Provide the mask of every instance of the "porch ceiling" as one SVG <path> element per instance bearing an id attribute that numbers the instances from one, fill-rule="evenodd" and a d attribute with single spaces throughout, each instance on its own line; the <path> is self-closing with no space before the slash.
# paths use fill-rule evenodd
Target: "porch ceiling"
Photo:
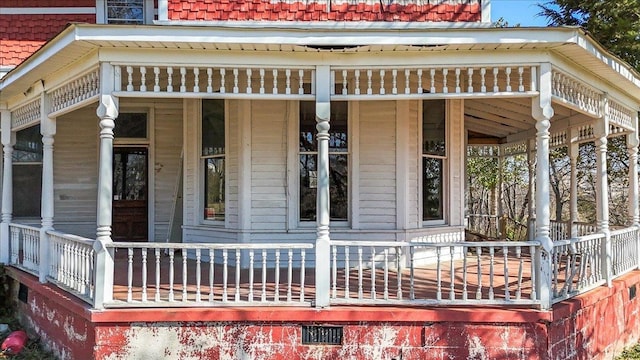
<path id="1" fill-rule="evenodd" d="M 579 67 L 590 71 L 635 98 L 640 100 L 640 76 L 627 65 L 606 51 L 582 30 L 575 28 L 439 28 L 427 29 L 363 26 L 347 29 L 337 25 L 316 26 L 309 29 L 293 28 L 259 28 L 175 26 L 117 26 L 86 24 L 72 24 L 30 57 L 0 80 L 0 102 L 7 102 L 10 98 L 23 93 L 36 82 L 43 81 L 47 90 L 47 79 L 53 74 L 66 71 L 81 59 L 85 59 L 83 65 L 99 62 L 98 49 L 147 49 L 290 52 L 309 53 L 325 52 L 340 53 L 378 53 L 382 52 L 443 53 L 471 52 L 475 61 L 481 61 L 482 54 L 500 50 L 553 52 Z M 516 118 L 516 123 L 506 124 L 495 132 L 501 134 L 511 134 L 519 128 L 521 100 L 498 102 L 509 108 Z M 476 102 L 472 102 L 470 118 L 479 112 L 488 112 L 486 108 Z M 506 109 L 499 108 L 494 115 L 500 116 Z M 492 122 L 501 123 L 494 117 L 489 117 Z"/>

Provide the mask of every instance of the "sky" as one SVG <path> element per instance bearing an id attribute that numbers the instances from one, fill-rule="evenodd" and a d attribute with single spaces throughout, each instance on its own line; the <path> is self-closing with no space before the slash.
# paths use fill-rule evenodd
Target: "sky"
<path id="1" fill-rule="evenodd" d="M 547 26 L 546 18 L 537 16 L 535 15 L 541 11 L 537 6 L 538 3 L 544 3 L 549 1 L 547 0 L 491 0 L 491 20 L 495 23 L 501 16 L 508 22 L 509 26 L 514 26 L 518 24 L 521 26 Z"/>

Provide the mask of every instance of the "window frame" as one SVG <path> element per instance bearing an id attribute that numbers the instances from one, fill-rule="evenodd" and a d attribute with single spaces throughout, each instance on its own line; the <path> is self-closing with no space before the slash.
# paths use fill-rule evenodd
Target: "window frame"
<path id="1" fill-rule="evenodd" d="M 201 99 L 199 103 L 198 110 L 198 161 L 197 166 L 198 170 L 199 188 L 198 213 L 200 214 L 198 218 L 201 224 L 219 227 L 228 227 L 229 215 L 228 217 L 229 201 L 229 170 L 228 161 L 230 144 L 228 143 L 229 137 L 229 103 L 227 99 Z M 208 155 L 203 155 L 203 102 L 209 100 L 222 101 L 224 108 L 224 133 L 225 141 L 224 154 Z M 224 198 L 225 216 L 224 220 L 218 220 L 208 219 L 204 216 L 206 205 L 206 179 L 205 162 L 212 158 L 222 158 L 224 162 L 224 177 L 225 181 L 224 188 Z"/>
<path id="2" fill-rule="evenodd" d="M 96 24 L 103 24 L 122 25 L 118 23 L 110 23 L 108 16 L 108 0 L 96 0 Z M 134 25 L 151 24 L 154 22 L 155 14 L 155 6 L 153 0 L 143 0 L 143 17 L 141 23 L 129 23 L 126 25 Z"/>
<path id="3" fill-rule="evenodd" d="M 352 165 L 353 164 L 352 155 L 353 147 L 352 142 L 354 138 L 353 134 L 352 117 L 352 105 L 350 101 L 342 100 L 334 100 L 330 102 L 342 102 L 346 103 L 347 145 L 347 152 L 342 152 L 329 150 L 329 156 L 334 155 L 345 155 L 347 160 L 346 169 L 347 167 L 347 220 L 330 220 L 330 226 L 340 228 L 350 228 L 353 216 L 352 209 L 353 204 L 352 197 L 353 179 L 352 172 L 353 174 Z M 294 162 L 296 178 L 295 187 L 296 200 L 289 205 L 295 207 L 295 223 L 298 228 L 316 228 L 317 219 L 311 220 L 302 220 L 300 212 L 300 203 L 301 199 L 300 188 L 300 157 L 303 155 L 314 155 L 317 160 L 318 151 L 300 151 L 299 140 L 294 143 L 296 153 Z M 314 102 L 313 100 L 301 100 L 297 102 L 298 107 L 295 118 L 295 130 L 296 135 L 295 139 L 298 139 L 300 135 L 300 106 L 303 101 Z M 317 145 L 317 129 L 312 135 Z"/>
<path id="4" fill-rule="evenodd" d="M 451 143 L 449 138 L 450 128 L 449 113 L 450 115 L 449 101 L 445 99 L 424 99 L 420 101 L 418 140 L 418 161 L 419 177 L 418 175 L 419 189 L 418 199 L 419 205 L 419 227 L 439 226 L 448 224 L 449 220 L 449 212 L 450 208 L 449 203 L 449 187 L 450 185 L 449 174 Z M 424 110 L 426 101 L 433 101 L 439 100 L 444 102 L 444 121 L 445 129 L 444 133 L 445 149 L 445 156 L 424 153 L 423 148 Z M 442 211 L 442 219 L 434 219 L 424 220 L 424 171 L 423 162 L 425 158 L 438 159 L 442 161 L 442 197 L 441 201 Z"/>

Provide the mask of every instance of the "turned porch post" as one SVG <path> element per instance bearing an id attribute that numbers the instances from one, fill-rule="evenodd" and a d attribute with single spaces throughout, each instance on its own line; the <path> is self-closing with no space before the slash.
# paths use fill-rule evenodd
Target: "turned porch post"
<path id="1" fill-rule="evenodd" d="M 330 219 L 329 161 L 330 97 L 330 85 L 331 81 L 329 66 L 316 66 L 316 111 L 318 151 L 317 168 L 317 202 L 316 206 L 317 218 L 316 258 L 316 302 L 315 307 L 328 307 L 330 300 L 330 233 L 329 229 Z"/>
<path id="2" fill-rule="evenodd" d="M 537 275 L 536 281 L 537 295 L 541 302 L 542 308 L 549 309 L 552 304 L 552 288 L 551 284 L 552 274 L 551 257 L 553 249 L 553 244 L 550 238 L 550 186 L 549 182 L 550 122 L 554 114 L 551 101 L 552 93 L 552 73 L 551 64 L 545 63 L 540 66 L 539 96 L 532 101 L 532 114 L 536 122 L 536 165 L 535 194 L 536 234 L 535 238 L 542 245 L 536 255 Z"/>
<path id="3" fill-rule="evenodd" d="M 535 165 L 536 167 L 534 148 L 535 150 L 535 140 L 527 140 L 527 157 L 528 175 L 529 173 L 528 182 L 528 203 L 527 240 L 535 239 L 535 201 Z"/>
<path id="4" fill-rule="evenodd" d="M 594 126 L 594 130 L 596 154 L 596 223 L 598 232 L 604 234 L 605 237 L 601 245 L 601 272 L 602 276 L 606 281 L 608 286 L 611 286 L 612 272 L 612 253 L 609 226 L 609 207 L 607 169 L 607 153 L 608 119 L 607 115 L 608 111 L 608 100 L 605 96 L 602 101 L 601 113 L 601 117 L 597 119 L 597 123 Z"/>
<path id="5" fill-rule="evenodd" d="M 569 219 L 570 223 L 570 238 L 573 239 L 578 237 L 578 228 L 576 223 L 578 214 L 577 197 L 578 188 L 577 183 L 577 160 L 579 148 L 579 144 L 574 142 L 574 139 L 577 138 L 577 130 L 573 129 L 570 129 L 570 142 L 568 148 L 568 153 L 570 161 L 570 215 Z"/>
<path id="6" fill-rule="evenodd" d="M 97 235 L 94 247 L 96 254 L 96 272 L 94 307 L 100 309 L 104 308 L 104 303 L 112 300 L 113 294 L 114 254 L 112 247 L 107 249 L 106 245 L 112 242 L 111 234 L 112 226 L 112 217 L 113 145 L 115 121 L 118 115 L 118 98 L 111 95 L 114 87 L 115 74 L 113 66 L 102 62 L 100 71 L 101 89 L 100 101 L 97 111 L 97 115 L 100 120 L 100 139 L 99 150 L 97 214 Z"/>
<path id="7" fill-rule="evenodd" d="M 628 212 L 631 225 L 636 227 L 640 226 L 640 212 L 638 195 L 639 197 L 638 180 L 638 147 L 639 141 L 637 128 L 635 131 L 627 135 L 627 139 L 629 159 L 629 195 Z M 636 114 L 635 123 L 636 125 L 638 122 L 638 118 Z"/>
<path id="8" fill-rule="evenodd" d="M 54 136 L 56 132 L 56 120 L 48 117 L 48 100 L 43 92 L 41 99 L 41 131 L 43 146 L 43 152 L 41 206 L 40 252 L 39 279 L 41 283 L 47 282 L 47 277 L 49 269 L 50 241 L 47 231 L 53 230 L 54 210 L 54 191 L 53 150 Z"/>
<path id="9" fill-rule="evenodd" d="M 9 225 L 12 219 L 12 210 L 13 206 L 12 195 L 13 190 L 12 185 L 12 160 L 13 146 L 15 143 L 15 134 L 11 128 L 11 111 L 5 109 L 0 110 L 1 122 L 1 139 L 4 151 L 2 198 L 0 232 L 0 263 L 10 264 L 10 236 Z"/>

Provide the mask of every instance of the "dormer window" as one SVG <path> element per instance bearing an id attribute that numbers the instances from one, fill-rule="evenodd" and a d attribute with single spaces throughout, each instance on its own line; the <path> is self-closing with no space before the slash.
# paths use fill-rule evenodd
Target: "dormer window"
<path id="1" fill-rule="evenodd" d="M 97 10 L 98 8 L 97 19 L 98 23 L 135 25 L 140 24 L 147 24 L 152 23 L 154 16 L 154 5 L 153 0 L 97 0 Z"/>

